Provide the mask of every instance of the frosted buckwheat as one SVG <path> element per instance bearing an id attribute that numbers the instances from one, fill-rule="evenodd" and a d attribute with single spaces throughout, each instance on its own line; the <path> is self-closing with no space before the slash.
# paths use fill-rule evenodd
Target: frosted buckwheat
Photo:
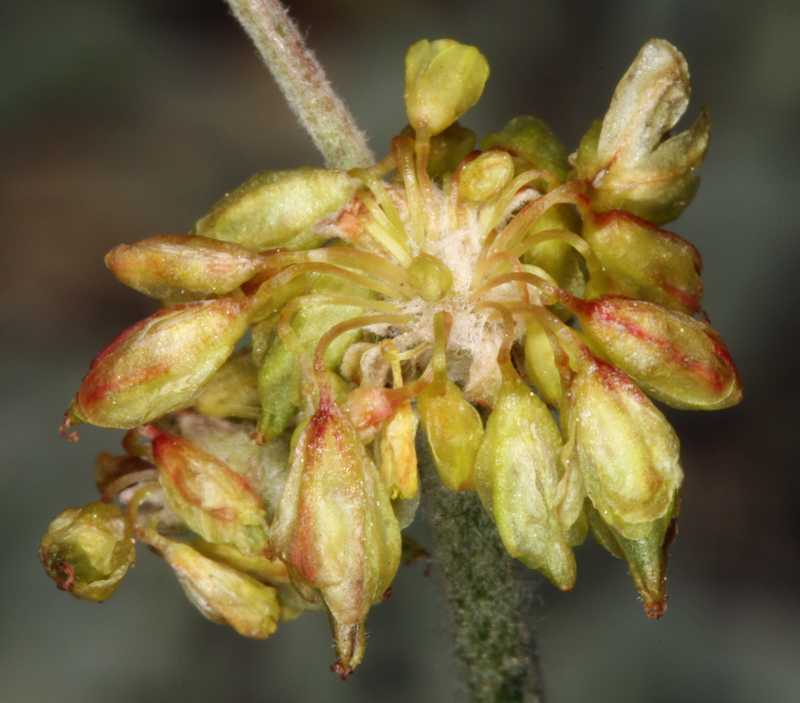
<path id="1" fill-rule="evenodd" d="M 706 112 L 686 133 L 667 135 L 688 104 L 688 72 L 681 53 L 664 41 L 648 41 L 616 90 L 606 118 L 594 124 L 570 158 L 546 125 L 536 118 L 520 116 L 481 140 L 456 121 L 479 100 L 490 70 L 479 50 L 446 39 L 412 45 L 406 60 L 406 103 L 410 125 L 392 141 L 390 154 L 371 167 L 345 171 L 314 169 L 259 173 L 225 197 L 186 235 L 159 236 L 112 250 L 105 262 L 120 281 L 164 303 L 162 309 L 124 332 L 96 357 L 65 417 L 62 434 L 78 423 L 128 429 L 123 455 L 98 457 L 99 502 L 60 514 L 44 539 L 40 557 L 53 578 L 77 597 L 101 600 L 112 594 L 133 559 L 132 534 L 162 554 L 202 613 L 251 637 L 267 637 L 279 622 L 322 608 L 329 617 L 338 659 L 334 669 L 345 678 L 363 658 L 368 609 L 387 596 L 401 559 L 401 530 L 412 521 L 419 499 L 415 437 L 421 428 L 444 486 L 454 491 L 477 491 L 509 553 L 568 591 L 578 575 L 573 550 L 591 532 L 602 546 L 627 562 L 648 614 L 659 618 L 665 607 L 664 570 L 679 508 L 682 477 L 677 436 L 647 395 L 676 408 L 719 409 L 741 399 L 740 379 L 722 341 L 704 320 L 700 256 L 691 244 L 660 226 L 677 216 L 693 197 L 709 136 Z M 114 499 L 128 506 L 124 517 Z"/>

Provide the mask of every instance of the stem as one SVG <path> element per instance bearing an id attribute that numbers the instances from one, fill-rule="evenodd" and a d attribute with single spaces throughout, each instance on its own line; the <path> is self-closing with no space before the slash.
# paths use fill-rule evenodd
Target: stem
<path id="1" fill-rule="evenodd" d="M 439 479 L 424 438 L 420 432 L 418 444 L 420 474 L 427 515 L 433 534 L 436 560 L 441 572 L 445 597 L 449 605 L 454 633 L 456 654 L 461 664 L 467 691 L 464 700 L 470 703 L 545 703 L 533 622 L 533 602 L 534 588 L 532 572 L 508 555 L 493 524 L 475 492 L 454 493 L 445 488 Z"/>
<path id="2" fill-rule="evenodd" d="M 289 105 L 324 157 L 327 167 L 345 169 L 371 166 L 375 160 L 364 135 L 357 127 L 352 114 L 334 91 L 318 61 L 306 46 L 303 38 L 279 0 L 227 0 L 235 16 L 251 38 L 282 91 Z"/>

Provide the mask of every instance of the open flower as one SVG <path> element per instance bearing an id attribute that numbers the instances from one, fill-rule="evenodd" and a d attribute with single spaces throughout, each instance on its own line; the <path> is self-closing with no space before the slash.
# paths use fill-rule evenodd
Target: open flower
<path id="1" fill-rule="evenodd" d="M 401 557 L 400 529 L 410 522 L 419 499 L 415 437 L 420 428 L 444 486 L 456 492 L 477 490 L 509 553 L 568 591 L 578 574 L 573 550 L 590 531 L 603 546 L 626 561 L 649 614 L 658 618 L 665 608 L 664 567 L 679 507 L 682 477 L 677 436 L 646 394 L 675 407 L 716 410 L 741 399 L 741 381 L 720 337 L 701 318 L 700 256 L 687 241 L 657 226 L 677 215 L 694 193 L 707 138 L 705 116 L 687 134 L 663 138 L 687 106 L 689 73 L 679 52 L 664 41 L 649 42 L 619 86 L 606 119 L 592 128 L 571 160 L 547 126 L 533 117 L 518 117 L 481 141 L 456 121 L 479 99 L 490 71 L 478 49 L 442 40 L 414 44 L 406 62 L 406 102 L 410 125 L 392 140 L 390 154 L 373 166 L 349 170 L 303 169 L 258 174 L 218 202 L 187 236 L 156 237 L 113 250 L 105 261 L 123 283 L 166 302 L 166 307 L 123 333 L 95 359 L 66 416 L 63 431 L 80 422 L 128 429 L 125 458 L 102 457 L 103 500 L 133 501 L 137 534 L 157 549 L 177 572 L 190 597 L 207 616 L 253 637 L 266 637 L 280 620 L 322 607 L 329 615 L 342 677 L 349 674 L 364 654 L 367 611 L 388 593 Z M 253 344 L 233 354 L 249 328 Z"/>

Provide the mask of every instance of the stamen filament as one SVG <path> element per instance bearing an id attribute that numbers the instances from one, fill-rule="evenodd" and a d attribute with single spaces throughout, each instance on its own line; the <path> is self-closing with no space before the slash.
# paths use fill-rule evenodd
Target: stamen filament
<path id="1" fill-rule="evenodd" d="M 362 316 L 337 324 L 326 332 L 320 339 L 315 350 L 313 362 L 316 375 L 323 378 L 328 370 L 325 364 L 324 357 L 327 349 L 336 337 L 354 329 L 377 324 L 387 324 L 402 325 L 411 323 L 414 318 L 409 315 L 388 313 L 384 314 Z"/>

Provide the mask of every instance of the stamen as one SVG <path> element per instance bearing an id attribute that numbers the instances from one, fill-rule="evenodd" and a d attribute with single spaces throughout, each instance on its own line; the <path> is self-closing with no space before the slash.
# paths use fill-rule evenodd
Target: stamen
<path id="1" fill-rule="evenodd" d="M 558 301 L 568 307 L 572 299 L 571 295 L 559 287 L 553 282 L 541 276 L 526 271 L 524 272 L 515 272 L 494 277 L 472 293 L 469 298 L 470 302 L 475 303 L 481 299 L 487 292 L 493 288 L 507 283 L 519 281 L 530 284 L 538 288 L 543 292 L 551 296 L 554 300 L 553 304 Z M 537 270 L 547 276 L 545 272 L 540 269 Z"/>
<path id="2" fill-rule="evenodd" d="M 412 233 L 415 244 L 420 248 L 424 241 L 424 225 L 422 220 L 423 206 L 415 171 L 414 159 L 411 150 L 411 139 L 398 136 L 392 140 L 392 151 L 398 171 L 403 179 L 410 216 L 412 223 Z"/>
<path id="3" fill-rule="evenodd" d="M 317 261 L 325 262 L 346 268 L 356 268 L 370 275 L 379 276 L 396 287 L 401 296 L 413 299 L 416 295 L 411 286 L 405 269 L 379 255 L 357 249 L 333 246 L 303 251 L 281 251 L 271 252 L 265 255 L 270 268 L 281 268 L 294 264 L 305 263 Z"/>
<path id="4" fill-rule="evenodd" d="M 377 324 L 384 324 L 403 325 L 411 323 L 414 318 L 409 315 L 387 313 L 385 314 L 361 316 L 338 324 L 327 331 L 319 340 L 314 355 L 314 369 L 317 376 L 324 377 L 328 370 L 324 360 L 324 356 L 328 348 L 335 338 L 351 330 Z"/>
<path id="5" fill-rule="evenodd" d="M 349 171 L 350 175 L 361 180 L 370 190 L 384 212 L 396 232 L 403 234 L 403 241 L 407 240 L 407 234 L 401 218 L 394 203 L 388 194 L 383 183 L 364 169 L 357 168 Z"/>
<path id="6" fill-rule="evenodd" d="M 583 189 L 583 185 L 576 182 L 571 182 L 558 187 L 522 208 L 507 225 L 500 236 L 494 241 L 494 248 L 513 250 L 518 246 L 519 241 L 538 218 L 544 214 L 551 207 L 558 204 L 573 203 L 575 196 Z"/>
<path id="7" fill-rule="evenodd" d="M 477 312 L 483 309 L 490 309 L 496 312 L 502 317 L 504 330 L 503 340 L 498 352 L 497 361 L 501 364 L 510 362 L 512 346 L 516 337 L 516 325 L 512 316 L 509 310 L 505 305 L 492 301 L 485 301 L 475 306 L 474 311 Z"/>
<path id="8" fill-rule="evenodd" d="M 411 257 L 407 249 L 405 230 L 398 232 L 382 209 L 378 205 L 372 195 L 362 192 L 357 195 L 372 217 L 373 222 L 368 222 L 366 226 L 366 232 L 404 265 L 410 263 Z"/>

